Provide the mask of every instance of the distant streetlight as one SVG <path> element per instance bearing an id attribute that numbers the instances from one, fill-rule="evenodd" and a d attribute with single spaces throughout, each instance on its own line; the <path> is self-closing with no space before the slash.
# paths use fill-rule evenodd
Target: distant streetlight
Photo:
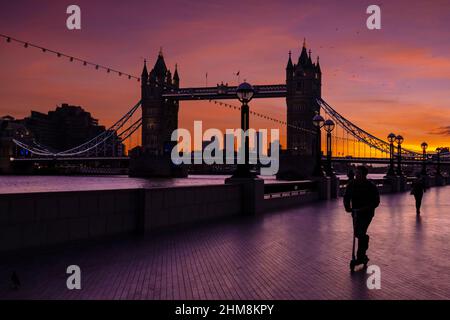
<path id="1" fill-rule="evenodd" d="M 242 105 L 241 108 L 241 128 L 243 132 L 248 134 L 249 126 L 249 108 L 248 104 L 252 99 L 254 95 L 254 89 L 249 83 L 245 82 L 239 85 L 236 91 L 237 96 Z M 248 178 L 253 176 L 250 171 L 249 162 L 249 136 L 250 135 L 246 134 L 244 143 L 245 145 L 245 159 L 244 164 L 238 164 L 237 172 L 232 176 L 240 178 Z"/>
<path id="2" fill-rule="evenodd" d="M 424 141 L 421 145 L 421 147 L 423 151 L 423 158 L 422 171 L 422 175 L 426 175 L 427 174 L 426 169 L 426 164 L 427 156 L 426 151 L 428 147 L 428 144 L 425 142 Z"/>
<path id="3" fill-rule="evenodd" d="M 329 119 L 324 122 L 323 126 L 325 130 L 327 133 L 327 163 L 326 172 L 328 176 L 332 176 L 333 174 L 332 166 L 331 164 L 332 152 L 331 147 L 332 149 L 331 142 L 331 133 L 334 129 L 335 127 L 335 123 L 330 119 Z"/>
<path id="4" fill-rule="evenodd" d="M 394 143 L 396 139 L 396 135 L 394 133 L 390 133 L 387 138 L 390 145 L 390 165 L 388 171 L 388 176 L 393 176 L 395 175 L 394 164 Z"/>
<path id="5" fill-rule="evenodd" d="M 441 176 L 440 159 L 440 154 L 442 150 L 443 149 L 439 147 L 439 148 L 436 149 L 437 155 L 437 163 L 436 176 Z"/>
<path id="6" fill-rule="evenodd" d="M 403 174 L 401 166 L 401 149 L 402 151 L 401 144 L 403 143 L 404 139 L 401 135 L 397 135 L 395 140 L 398 146 L 397 147 L 397 156 L 398 160 L 397 167 L 397 175 L 399 176 L 403 176 Z"/>
<path id="7" fill-rule="evenodd" d="M 322 162 L 321 149 L 321 129 L 324 125 L 325 120 L 324 119 L 320 114 L 318 114 L 314 116 L 312 120 L 313 124 L 316 128 L 316 158 L 316 162 L 314 171 L 313 175 L 317 177 L 322 177 L 325 175 L 324 174 L 321 163 Z"/>

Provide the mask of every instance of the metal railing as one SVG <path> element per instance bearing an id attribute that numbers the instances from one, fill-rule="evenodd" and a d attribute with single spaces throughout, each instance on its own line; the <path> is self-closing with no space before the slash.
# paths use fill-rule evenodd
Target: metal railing
<path id="1" fill-rule="evenodd" d="M 278 183 L 266 184 L 264 186 L 264 198 L 266 199 L 286 197 L 296 196 L 317 191 L 318 191 L 318 186 L 316 181 L 308 180 L 303 181 L 283 182 Z"/>

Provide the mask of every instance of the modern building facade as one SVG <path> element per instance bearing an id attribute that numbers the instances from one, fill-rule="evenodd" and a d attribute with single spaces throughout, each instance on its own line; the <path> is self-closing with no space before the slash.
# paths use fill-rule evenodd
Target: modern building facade
<path id="1" fill-rule="evenodd" d="M 85 111 L 82 107 L 65 104 L 63 104 L 52 111 L 46 114 L 34 111 L 32 111 L 30 116 L 24 119 L 25 126 L 30 130 L 37 141 L 42 144 L 57 150 L 65 150 L 80 145 L 104 131 L 106 127 L 98 125 L 98 120 L 92 117 L 90 113 Z"/>

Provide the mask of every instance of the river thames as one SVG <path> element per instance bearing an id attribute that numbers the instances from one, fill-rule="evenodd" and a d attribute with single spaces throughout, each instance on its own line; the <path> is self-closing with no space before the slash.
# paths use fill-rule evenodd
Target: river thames
<path id="1" fill-rule="evenodd" d="M 115 176 L 0 176 L 0 194 L 43 192 L 81 191 L 126 189 L 170 187 L 204 185 L 211 185 L 224 184 L 226 178 L 231 177 L 228 175 L 191 175 L 187 178 L 174 178 L 170 179 L 166 178 L 151 178 L 147 179 L 143 178 L 131 178 L 126 175 L 117 175 Z M 274 183 L 281 182 L 276 180 L 274 176 L 264 176 L 265 183 Z M 385 175 L 381 174 L 371 174 L 369 178 L 376 179 L 380 179 Z M 337 175 L 341 179 L 346 179 L 346 175 Z"/>

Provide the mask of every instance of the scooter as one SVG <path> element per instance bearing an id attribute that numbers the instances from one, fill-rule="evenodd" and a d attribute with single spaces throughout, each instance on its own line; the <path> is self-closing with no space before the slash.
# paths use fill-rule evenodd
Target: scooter
<path id="1" fill-rule="evenodd" d="M 356 233 L 356 222 L 358 210 L 353 208 L 352 212 L 353 232 L 353 237 L 352 254 L 352 258 L 350 262 L 350 268 L 351 272 L 355 272 L 355 267 L 362 264 L 364 265 L 365 269 L 369 260 L 370 259 L 366 259 L 366 260 L 362 262 L 358 261 L 355 253 Z"/>

